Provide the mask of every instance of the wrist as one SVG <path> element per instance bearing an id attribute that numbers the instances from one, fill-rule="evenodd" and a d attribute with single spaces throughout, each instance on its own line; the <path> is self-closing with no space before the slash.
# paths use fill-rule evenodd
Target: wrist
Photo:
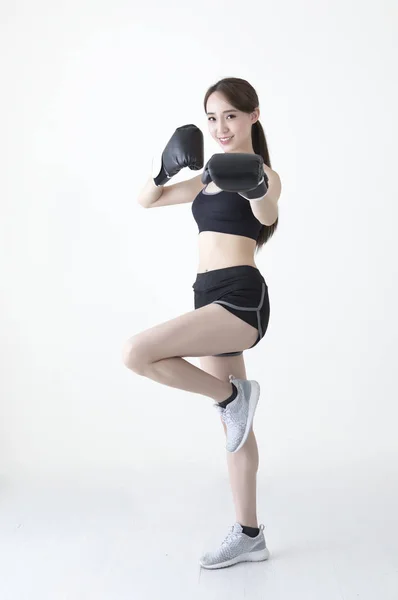
<path id="1" fill-rule="evenodd" d="M 152 164 L 152 179 L 155 186 L 158 187 L 163 186 L 170 178 L 166 172 L 164 168 L 162 158 L 162 154 L 158 154 L 153 157 Z"/>

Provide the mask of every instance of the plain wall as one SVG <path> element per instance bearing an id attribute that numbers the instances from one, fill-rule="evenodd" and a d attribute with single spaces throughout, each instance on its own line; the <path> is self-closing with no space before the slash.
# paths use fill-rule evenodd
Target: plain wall
<path id="1" fill-rule="evenodd" d="M 182 463 L 211 470 L 225 468 L 225 434 L 208 398 L 161 385 L 130 372 L 122 362 L 122 346 L 131 335 L 194 309 L 192 285 L 197 271 L 197 229 L 189 204 L 146 210 L 137 204 L 137 196 L 150 174 L 152 158 L 180 125 L 195 123 L 205 134 L 205 161 L 219 149 L 208 133 L 202 99 L 208 87 L 220 78 L 230 76 L 246 78 L 256 89 L 273 167 L 282 179 L 278 230 L 255 259 L 269 286 L 271 313 L 269 328 L 262 342 L 245 354 L 248 378 L 258 379 L 262 391 L 255 422 L 261 466 L 266 471 L 320 469 L 343 462 L 397 461 L 397 236 L 396 140 L 397 136 L 397 4 L 392 2 L 228 2 L 174 3 L 88 2 L 51 3 L 40 0 L 34 3 L 4 1 L 0 10 L 0 128 L 0 288 L 1 372 L 0 469 L 4 477 L 72 474 L 82 479 L 98 474 L 175 467 Z M 185 168 L 172 182 L 196 175 Z"/>

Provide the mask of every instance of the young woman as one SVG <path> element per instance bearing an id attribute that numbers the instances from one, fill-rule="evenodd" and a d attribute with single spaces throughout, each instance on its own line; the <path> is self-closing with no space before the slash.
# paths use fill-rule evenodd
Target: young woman
<path id="1" fill-rule="evenodd" d="M 147 208 L 191 202 L 193 215 L 198 225 L 199 264 L 194 285 L 194 310 L 131 337 L 125 345 L 123 362 L 134 372 L 163 384 L 203 395 L 214 400 L 226 434 L 227 463 L 237 519 L 219 548 L 202 556 L 199 563 L 206 568 L 220 568 L 244 561 L 266 560 L 269 555 L 263 532 L 264 524 L 258 525 L 256 510 L 256 477 L 259 461 L 257 444 L 252 425 L 259 394 L 259 383 L 247 379 L 243 351 L 256 345 L 265 334 L 269 321 L 270 309 L 267 285 L 254 260 L 254 253 L 273 235 L 278 223 L 278 201 L 281 191 L 280 177 L 271 167 L 264 131 L 259 121 L 259 103 L 257 93 L 246 80 L 226 77 L 209 88 L 203 100 L 210 133 L 223 150 L 212 156 L 201 175 L 164 187 L 165 183 L 185 166 L 197 171 L 203 167 L 203 133 L 194 125 L 186 125 L 177 129 L 163 151 L 161 164 L 140 193 L 138 203 Z M 200 369 L 182 357 L 200 357 Z"/>

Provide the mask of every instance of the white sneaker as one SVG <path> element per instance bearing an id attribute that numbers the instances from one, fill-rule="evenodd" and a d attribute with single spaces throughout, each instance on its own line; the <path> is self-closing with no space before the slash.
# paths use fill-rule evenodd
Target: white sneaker
<path id="1" fill-rule="evenodd" d="M 263 532 L 264 528 L 263 524 L 259 525 L 259 534 L 253 538 L 243 533 L 242 527 L 237 521 L 230 529 L 228 534 L 218 549 L 213 552 L 206 552 L 200 559 L 200 565 L 207 569 L 216 569 L 230 566 L 240 562 L 253 562 L 262 561 L 268 559 L 270 554 L 268 550 Z"/>
<path id="2" fill-rule="evenodd" d="M 217 403 L 213 405 L 217 410 L 226 426 L 227 441 L 226 444 L 226 450 L 230 452 L 237 452 L 244 444 L 247 438 L 252 425 L 255 411 L 258 403 L 260 391 L 260 387 L 258 382 L 254 380 L 235 379 L 231 374 L 228 379 L 237 387 L 238 392 L 237 397 L 224 408 Z"/>

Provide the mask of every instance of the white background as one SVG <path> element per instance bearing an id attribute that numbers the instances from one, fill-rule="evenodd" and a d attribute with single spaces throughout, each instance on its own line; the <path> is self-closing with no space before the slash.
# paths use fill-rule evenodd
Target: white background
<path id="1" fill-rule="evenodd" d="M 273 168 L 280 174 L 283 189 L 279 204 L 279 229 L 255 259 L 270 288 L 271 320 L 264 340 L 245 354 L 248 378 L 259 380 L 262 392 L 255 423 L 263 477 L 345 467 L 348 474 L 371 467 L 388 478 L 397 465 L 397 345 L 398 341 L 397 228 L 397 3 L 288 1 L 276 2 L 144 2 L 142 8 L 131 2 L 10 2 L 1 5 L 0 56 L 0 163 L 0 287 L 1 371 L 0 470 L 3 483 L 30 478 L 71 478 L 81 482 L 186 467 L 191 474 L 225 472 L 224 433 L 208 398 L 164 386 L 130 372 L 122 363 L 122 346 L 131 335 L 193 309 L 192 285 L 197 271 L 197 229 L 189 204 L 145 210 L 137 204 L 137 195 L 150 174 L 152 158 L 180 125 L 195 123 L 205 134 L 205 160 L 219 150 L 208 134 L 202 99 L 208 87 L 223 76 L 244 77 L 256 88 Z M 197 174 L 185 169 L 173 182 Z"/>
<path id="2" fill-rule="evenodd" d="M 269 286 L 272 315 L 267 335 L 257 347 L 245 353 L 248 377 L 258 379 L 263 389 L 256 421 L 259 444 L 270 468 L 314 465 L 324 461 L 391 460 L 397 455 L 396 308 L 398 303 L 396 221 L 397 186 L 395 178 L 397 118 L 396 7 L 392 1 L 381 4 L 305 2 L 255 3 L 248 7 L 229 3 L 178 4 L 177 9 L 151 3 L 140 9 L 127 3 L 9 3 L 2 8 L 1 47 L 1 312 L 1 472 L 79 472 L 189 460 L 206 463 L 217 456 L 223 461 L 221 430 L 207 398 L 179 391 L 132 374 L 121 362 L 121 348 L 130 335 L 193 309 L 192 285 L 197 269 L 197 229 L 189 204 L 144 211 L 135 200 L 150 173 L 153 150 L 163 147 L 177 126 L 193 122 L 205 132 L 206 161 L 218 148 L 209 136 L 202 102 L 207 87 L 223 76 L 246 78 L 257 90 L 272 165 L 282 179 L 279 228 L 255 259 Z M 195 175 L 186 168 L 174 181 Z"/>
<path id="3" fill-rule="evenodd" d="M 150 173 L 153 150 L 164 146 L 176 127 L 192 121 L 205 132 L 206 160 L 219 149 L 210 138 L 202 104 L 206 88 L 224 75 L 248 79 L 259 93 L 262 125 L 268 141 L 272 165 L 283 181 L 278 231 L 255 259 L 269 286 L 272 316 L 266 338 L 245 356 L 249 378 L 259 379 L 263 393 L 256 420 L 259 443 L 270 468 L 333 461 L 391 459 L 397 454 L 396 307 L 398 303 L 396 221 L 397 186 L 395 181 L 397 80 L 393 33 L 398 11 L 391 1 L 376 8 L 369 4 L 282 3 L 243 5 L 227 3 L 178 6 L 171 14 L 167 3 L 134 10 L 128 3 L 41 4 L 10 3 L 2 9 L 1 192 L 1 467 L 3 471 L 77 471 L 189 460 L 207 463 L 220 449 L 222 432 L 206 398 L 166 387 L 131 373 L 120 361 L 124 341 L 133 334 L 193 309 L 192 285 L 197 267 L 197 229 L 189 204 L 144 211 L 135 200 Z M 186 168 L 175 181 L 194 175 Z"/>

